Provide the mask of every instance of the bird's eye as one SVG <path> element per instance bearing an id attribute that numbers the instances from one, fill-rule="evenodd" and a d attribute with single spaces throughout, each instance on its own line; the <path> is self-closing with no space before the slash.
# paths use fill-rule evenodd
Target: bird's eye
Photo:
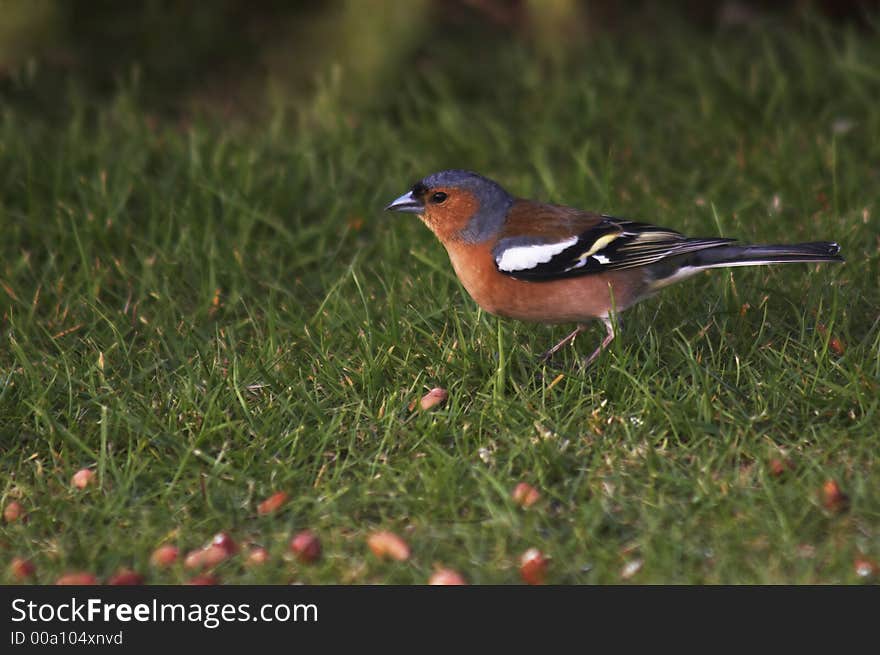
<path id="1" fill-rule="evenodd" d="M 432 203 L 437 204 L 443 203 L 448 197 L 446 193 L 442 192 L 435 192 L 430 199 Z"/>

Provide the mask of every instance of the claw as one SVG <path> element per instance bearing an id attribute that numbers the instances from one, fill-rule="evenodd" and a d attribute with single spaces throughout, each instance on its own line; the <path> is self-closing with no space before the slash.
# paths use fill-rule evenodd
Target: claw
<path id="1" fill-rule="evenodd" d="M 613 323 L 609 317 L 605 317 L 601 319 L 607 330 L 607 334 L 599 346 L 595 349 L 591 355 L 584 360 L 582 367 L 587 369 L 608 346 L 613 340 L 615 336 Z"/>
<path id="2" fill-rule="evenodd" d="M 557 352 L 563 347 L 575 339 L 576 336 L 587 327 L 583 324 L 579 324 L 576 329 L 551 348 L 542 354 L 539 361 L 543 363 L 549 361 L 553 356 Z"/>

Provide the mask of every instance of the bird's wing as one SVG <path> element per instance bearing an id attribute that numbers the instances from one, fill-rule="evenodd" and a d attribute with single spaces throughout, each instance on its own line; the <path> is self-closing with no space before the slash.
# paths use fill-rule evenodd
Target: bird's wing
<path id="1" fill-rule="evenodd" d="M 730 243 L 733 239 L 692 239 L 670 229 L 556 205 L 548 205 L 519 200 L 511 209 L 493 252 L 495 263 L 500 272 L 518 279 L 537 281 L 545 281 L 649 265 L 667 258 Z"/>

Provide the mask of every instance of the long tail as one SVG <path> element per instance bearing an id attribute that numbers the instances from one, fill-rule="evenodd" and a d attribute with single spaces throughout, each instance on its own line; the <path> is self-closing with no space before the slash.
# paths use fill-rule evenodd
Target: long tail
<path id="1" fill-rule="evenodd" d="M 809 243 L 784 245 L 747 245 L 743 246 L 727 245 L 696 251 L 684 262 L 684 266 L 702 269 L 708 268 L 765 265 L 780 263 L 845 261 L 840 254 L 840 246 L 833 242 L 813 242 Z"/>
<path id="2" fill-rule="evenodd" d="M 833 242 L 812 242 L 810 243 L 783 245 L 749 245 L 741 246 L 725 244 L 703 249 L 675 258 L 674 262 L 662 261 L 652 267 L 655 277 L 652 289 L 656 290 L 710 268 L 769 265 L 778 263 L 843 262 L 844 258 L 839 254 L 840 246 Z"/>

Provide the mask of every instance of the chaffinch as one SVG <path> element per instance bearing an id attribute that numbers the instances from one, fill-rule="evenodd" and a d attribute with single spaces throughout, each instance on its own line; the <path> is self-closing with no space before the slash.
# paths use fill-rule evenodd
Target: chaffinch
<path id="1" fill-rule="evenodd" d="M 515 198 L 497 183 L 468 170 L 445 170 L 425 177 L 385 209 L 416 214 L 445 246 L 456 274 L 472 298 L 486 311 L 499 316 L 540 323 L 577 323 L 576 329 L 542 355 L 546 360 L 582 332 L 588 319 L 600 319 L 608 334 L 583 365 L 590 365 L 615 337 L 612 317 L 662 288 L 710 268 L 774 264 L 778 263 L 843 261 L 838 243 L 818 242 L 789 245 L 733 245 L 734 238 L 690 238 L 670 229 L 572 208 Z"/>

